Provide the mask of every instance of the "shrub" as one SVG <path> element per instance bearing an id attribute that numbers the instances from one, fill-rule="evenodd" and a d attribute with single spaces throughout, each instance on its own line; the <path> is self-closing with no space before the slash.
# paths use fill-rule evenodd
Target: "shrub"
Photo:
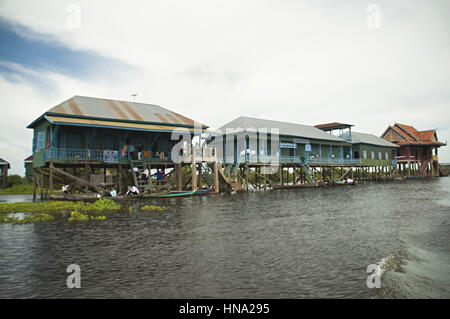
<path id="1" fill-rule="evenodd" d="M 20 176 L 21 175 L 13 174 L 8 176 L 8 187 L 10 187 L 16 185 L 21 185 L 25 184 L 25 179 Z"/>

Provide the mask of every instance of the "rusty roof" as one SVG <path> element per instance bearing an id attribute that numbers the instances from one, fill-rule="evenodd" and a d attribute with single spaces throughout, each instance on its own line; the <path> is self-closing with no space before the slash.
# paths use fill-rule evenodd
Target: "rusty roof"
<path id="1" fill-rule="evenodd" d="M 63 102 L 48 110 L 45 114 L 65 116 L 66 117 L 89 118 L 111 120 L 129 122 L 135 122 L 170 125 L 188 127 L 194 127 L 194 124 L 194 120 L 162 107 L 158 105 L 107 99 L 81 96 L 75 96 Z M 196 123 L 195 124 L 207 128 L 206 124 Z M 29 127 L 33 126 L 32 122 Z"/>

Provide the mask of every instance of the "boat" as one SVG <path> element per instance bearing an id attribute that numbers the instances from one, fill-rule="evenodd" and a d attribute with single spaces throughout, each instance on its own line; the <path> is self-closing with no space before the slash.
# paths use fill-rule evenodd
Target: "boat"
<path id="1" fill-rule="evenodd" d="M 353 182 L 348 183 L 347 181 L 343 180 L 335 180 L 330 184 L 338 186 L 345 185 L 353 185 L 353 186 L 357 184 L 358 183 L 354 180 L 351 181 Z"/>
<path id="2" fill-rule="evenodd" d="M 315 184 L 306 183 L 307 184 L 302 184 L 284 185 L 273 185 L 273 189 L 286 189 L 303 188 L 309 188 L 318 186 Z"/>
<path id="3" fill-rule="evenodd" d="M 194 194 L 194 196 L 202 196 L 206 195 L 210 193 L 210 190 L 208 189 L 199 189 L 201 190 L 196 190 Z"/>
<path id="4" fill-rule="evenodd" d="M 142 196 L 145 198 L 164 198 L 183 197 L 191 196 L 195 195 L 196 191 L 194 190 L 192 191 L 176 191 L 165 193 L 155 193 Z"/>

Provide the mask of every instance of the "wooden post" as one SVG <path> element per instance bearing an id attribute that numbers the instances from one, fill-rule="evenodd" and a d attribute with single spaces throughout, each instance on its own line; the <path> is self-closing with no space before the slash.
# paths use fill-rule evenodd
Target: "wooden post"
<path id="1" fill-rule="evenodd" d="M 202 164 L 200 164 L 202 163 L 198 164 L 198 188 L 201 189 L 202 189 L 203 185 L 202 176 Z"/>
<path id="2" fill-rule="evenodd" d="M 41 201 L 45 200 L 44 199 L 44 184 L 43 171 L 41 171 L 40 174 L 40 193 Z"/>
<path id="3" fill-rule="evenodd" d="M 194 145 L 191 145 L 191 161 L 192 179 L 192 183 L 191 181 L 192 186 L 192 190 L 197 190 L 197 174 L 196 169 L 195 154 Z"/>
<path id="4" fill-rule="evenodd" d="M 119 165 L 118 171 L 119 177 L 119 193 L 121 194 L 123 190 L 122 179 L 122 165 Z M 150 176 L 149 177 L 150 179 Z"/>
<path id="5" fill-rule="evenodd" d="M 35 202 L 36 198 L 36 186 L 37 182 L 36 177 L 36 171 L 33 167 L 33 202 Z"/>
<path id="6" fill-rule="evenodd" d="M 219 193 L 220 189 L 218 188 L 220 187 L 219 180 L 218 165 L 217 161 L 218 160 L 214 161 L 214 166 L 213 164 L 214 170 L 214 178 L 215 192 L 218 193 Z"/>
<path id="7" fill-rule="evenodd" d="M 90 175 L 89 169 L 89 165 L 87 164 L 85 164 L 85 170 L 84 174 L 85 178 L 85 181 L 89 183 L 89 173 Z M 88 187 L 85 183 L 85 190 L 86 192 L 88 191 Z M 133 172 L 132 172 L 133 174 L 135 173 Z"/>
<path id="8" fill-rule="evenodd" d="M 280 163 L 280 174 L 279 172 L 280 178 L 280 184 L 283 185 L 283 167 Z"/>
<path id="9" fill-rule="evenodd" d="M 249 169 L 247 165 L 246 164 L 244 168 L 245 176 L 245 181 L 246 185 L 245 186 L 247 192 L 248 190 L 248 181 L 249 183 L 248 176 L 248 171 Z"/>
<path id="10" fill-rule="evenodd" d="M 182 179 L 183 175 L 182 168 L 182 163 L 178 163 L 176 164 L 176 168 L 177 186 L 177 191 L 182 191 L 183 187 Z"/>
<path id="11" fill-rule="evenodd" d="M 431 169 L 431 176 L 434 177 L 434 164 L 433 160 L 430 161 Z"/>
<path id="12" fill-rule="evenodd" d="M 53 169 L 52 165 L 50 165 L 49 172 L 49 187 L 50 197 L 52 196 L 53 192 Z"/>

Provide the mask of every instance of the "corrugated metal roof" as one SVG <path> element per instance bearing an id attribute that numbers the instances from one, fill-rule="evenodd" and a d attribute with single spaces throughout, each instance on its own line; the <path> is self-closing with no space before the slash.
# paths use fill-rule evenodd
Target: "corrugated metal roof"
<path id="1" fill-rule="evenodd" d="M 194 126 L 194 120 L 191 119 L 157 105 L 122 101 L 89 97 L 81 96 L 75 96 L 48 110 L 46 113 L 57 114 L 68 116 L 74 116 L 78 117 L 108 119 L 123 121 L 130 121 L 156 123 L 162 123 L 171 125 Z M 206 125 L 198 123 L 206 128 Z"/>
<path id="2" fill-rule="evenodd" d="M 246 117 L 240 117 L 226 124 L 219 129 L 222 133 L 226 133 L 226 128 L 239 129 L 248 132 L 255 132 L 262 128 L 267 129 L 269 134 L 271 128 L 275 128 L 279 129 L 279 134 L 312 139 L 333 141 L 337 142 L 348 143 L 348 142 L 340 138 L 325 132 L 313 126 L 304 125 L 293 123 Z"/>
<path id="3" fill-rule="evenodd" d="M 315 125 L 315 127 L 321 129 L 325 131 L 329 130 L 340 129 L 348 128 L 354 126 L 354 125 L 347 124 L 335 122 L 331 122 L 333 123 L 327 123 L 323 124 Z"/>
<path id="4" fill-rule="evenodd" d="M 6 160 L 5 160 L 1 158 L 0 159 L 0 165 L 7 165 L 8 167 L 9 169 L 10 167 L 9 161 L 8 163 Z"/>
<path id="5" fill-rule="evenodd" d="M 179 130 L 189 132 L 194 132 L 194 128 L 190 128 L 177 126 L 161 125 L 153 124 L 131 123 L 113 121 L 99 120 L 83 118 L 74 118 L 59 116 L 55 116 L 47 115 L 46 117 L 51 123 L 58 124 L 82 126 L 99 127 L 106 127 L 126 129 L 144 130 L 151 131 L 167 131 L 171 132 L 175 130 Z M 208 131 L 202 130 L 202 133 L 215 133 L 212 131 Z"/>
<path id="6" fill-rule="evenodd" d="M 386 147 L 391 147 L 395 148 L 399 147 L 399 146 L 379 137 L 375 135 L 371 134 L 356 132 L 352 131 L 352 144 L 360 144 L 358 143 L 376 145 Z"/>

